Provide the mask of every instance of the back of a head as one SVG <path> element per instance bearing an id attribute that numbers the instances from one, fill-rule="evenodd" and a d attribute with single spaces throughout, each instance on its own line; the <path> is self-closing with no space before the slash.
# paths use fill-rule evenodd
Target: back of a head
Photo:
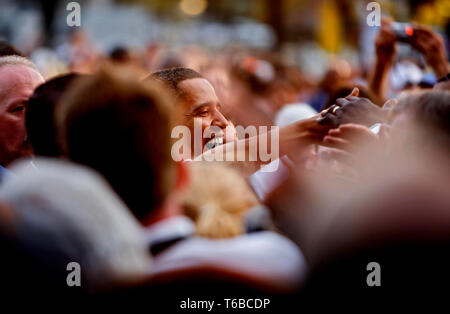
<path id="1" fill-rule="evenodd" d="M 399 101 L 394 110 L 395 113 L 404 112 L 411 113 L 417 123 L 417 127 L 424 137 L 424 141 L 429 145 L 434 144 L 434 148 L 447 149 L 450 147 L 450 91 L 442 90 L 429 90 L 425 91 L 408 93 L 400 97 Z"/>
<path id="2" fill-rule="evenodd" d="M 236 236 L 245 233 L 245 228 L 244 215 L 246 211 L 259 204 L 257 198 L 243 177 L 236 171 L 228 167 L 216 164 L 207 164 L 194 162 L 190 164 L 191 166 L 191 183 L 183 199 L 183 205 L 185 209 L 185 213 L 195 221 L 196 225 L 196 233 L 201 236 L 213 238 L 223 238 Z"/>
<path id="3" fill-rule="evenodd" d="M 450 210 L 450 200 L 444 178 L 435 178 L 422 182 L 416 174 L 401 178 L 398 173 L 391 172 L 383 176 L 384 180 L 377 185 L 364 192 L 358 191 L 358 197 L 349 198 L 341 210 L 338 210 L 324 231 L 315 243 L 318 254 L 312 260 L 312 274 L 307 292 L 322 295 L 330 292 L 334 295 L 348 295 L 350 291 L 366 294 L 374 292 L 370 289 L 360 289 L 367 275 L 363 269 L 370 262 L 377 262 L 381 267 L 383 293 L 407 294 L 411 292 L 423 294 L 438 290 L 447 285 L 450 275 L 448 268 L 450 260 Z"/>
<path id="4" fill-rule="evenodd" d="M 172 104 L 170 96 L 163 92 L 157 83 L 142 84 L 131 77 L 120 76 L 122 72 L 115 74 L 103 71 L 91 77 L 79 80 L 65 96 L 56 113 L 56 117 L 63 148 L 72 161 L 90 166 L 100 172 L 108 181 L 138 219 L 143 220 L 153 210 L 162 204 L 173 187 L 174 177 L 173 161 L 170 152 L 171 108 Z"/>
<path id="5" fill-rule="evenodd" d="M 27 162 L 20 162 L 13 167 L 17 176 L 5 183 L 0 190 L 0 202 L 10 207 L 13 216 L 6 235 L 10 243 L 20 254 L 9 258 L 17 258 L 17 263 L 27 263 L 31 269 L 26 269 L 34 275 L 44 275 L 46 287 L 53 290 L 62 292 L 67 286 L 66 282 L 67 274 L 66 268 L 69 263 L 76 262 L 81 266 L 81 288 L 86 291 L 107 289 L 117 285 L 131 284 L 142 279 L 150 265 L 144 234 L 139 224 L 103 179 L 92 170 L 61 161 L 48 159 L 39 159 L 39 171 L 30 171 Z M 28 283 L 18 282 L 23 285 Z"/>
<path id="6" fill-rule="evenodd" d="M 61 155 L 60 149 L 57 143 L 55 126 L 54 121 L 54 115 L 55 109 L 63 95 L 74 81 L 82 75 L 71 73 L 54 78 L 41 85 L 35 90 L 28 103 L 28 107 L 26 113 L 26 125 L 28 137 L 32 145 L 36 155 L 51 157 L 57 157 Z"/>

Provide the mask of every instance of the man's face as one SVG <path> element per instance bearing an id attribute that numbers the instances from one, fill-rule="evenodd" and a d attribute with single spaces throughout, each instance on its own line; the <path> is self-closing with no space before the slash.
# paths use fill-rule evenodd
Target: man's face
<path id="1" fill-rule="evenodd" d="M 191 134 L 191 148 L 194 149 L 194 119 L 201 119 L 201 124 L 202 134 L 205 134 L 205 130 L 213 135 L 209 138 L 204 138 L 202 135 L 202 145 L 203 151 L 225 143 L 227 140 L 231 140 L 225 134 L 230 133 L 225 130 L 230 123 L 223 115 L 221 112 L 221 105 L 213 87 L 206 79 L 200 78 L 195 78 L 182 81 L 178 84 L 178 88 L 181 89 L 185 97 L 183 97 L 182 105 L 184 124 L 189 127 Z"/>
<path id="2" fill-rule="evenodd" d="M 28 100 L 36 87 L 44 81 L 41 75 L 29 67 L 22 65 L 5 65 L 0 68 L 0 165 L 6 166 L 13 161 L 18 158 L 31 155 L 32 151 L 30 145 L 25 142 L 26 135 L 25 122 L 25 112 Z"/>

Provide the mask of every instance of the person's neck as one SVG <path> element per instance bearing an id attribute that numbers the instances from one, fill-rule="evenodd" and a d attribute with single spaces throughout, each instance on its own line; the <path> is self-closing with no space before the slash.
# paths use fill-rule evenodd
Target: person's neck
<path id="1" fill-rule="evenodd" d="M 145 218 L 141 221 L 143 225 L 147 227 L 158 222 L 172 217 L 177 216 L 182 214 L 182 210 L 180 204 L 174 199 L 170 197 L 169 198 L 161 207 L 160 207 L 155 211 L 151 213 Z"/>

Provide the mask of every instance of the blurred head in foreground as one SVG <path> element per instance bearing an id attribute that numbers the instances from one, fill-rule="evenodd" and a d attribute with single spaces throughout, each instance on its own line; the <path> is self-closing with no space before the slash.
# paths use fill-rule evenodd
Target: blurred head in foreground
<path id="1" fill-rule="evenodd" d="M 370 246 L 370 243 L 389 243 L 404 239 L 413 238 L 417 241 L 445 233 L 449 220 L 438 218 L 450 216 L 448 193 L 448 184 L 450 180 L 449 148 L 450 144 L 450 91 L 430 91 L 407 93 L 402 96 L 392 113 L 390 129 L 383 136 L 377 135 L 363 138 L 371 141 L 360 141 L 355 128 L 345 139 L 351 139 L 351 143 L 335 161 L 344 163 L 358 175 L 350 178 L 334 172 L 330 168 L 320 169 L 310 173 L 301 168 L 296 172 L 296 176 L 282 187 L 272 199 L 274 212 L 282 217 L 287 229 L 291 230 L 293 234 L 313 263 L 328 262 L 331 254 L 347 252 L 356 246 Z"/>
<path id="2" fill-rule="evenodd" d="M 431 90 L 423 92 L 414 92 L 403 95 L 394 109 L 392 113 L 392 125 L 391 136 L 397 140 L 397 144 L 400 142 L 424 153 L 437 150 L 445 152 L 449 152 L 450 144 L 450 91 L 444 90 Z"/>
<path id="3" fill-rule="evenodd" d="M 122 71 L 110 72 L 103 71 L 91 77 L 80 79 L 65 96 L 57 112 L 57 119 L 61 138 L 65 152 L 73 161 L 90 166 L 103 175 L 139 220 L 145 221 L 158 214 L 158 209 L 162 208 L 175 185 L 175 164 L 170 156 L 171 142 L 170 138 L 172 105 L 170 96 L 155 81 L 144 85 Z"/>
<path id="4" fill-rule="evenodd" d="M 323 282 L 342 283 L 344 273 L 347 286 L 358 285 L 361 277 L 357 270 L 359 265 L 365 265 L 372 260 L 378 262 L 383 270 L 390 269 L 384 273 L 384 282 L 389 282 L 387 289 L 420 292 L 429 292 L 447 285 L 450 275 L 448 270 L 450 241 L 450 196 L 447 189 L 450 179 L 450 92 L 438 91 L 426 91 L 409 93 L 400 98 L 395 110 L 392 124 L 387 141 L 387 152 L 371 150 L 372 156 L 366 155 L 366 161 L 359 161 L 358 169 L 361 177 L 352 187 L 335 188 L 340 195 L 329 200 L 338 210 L 333 211 L 332 218 L 316 239 L 317 252 L 316 261 L 318 267 L 316 288 L 321 289 Z"/>
<path id="5" fill-rule="evenodd" d="M 111 189 L 103 178 L 89 169 L 66 162 L 47 159 L 39 159 L 39 171 L 29 171 L 27 162 L 20 162 L 13 167 L 17 176 L 6 182 L 0 190 L 0 206 L 9 211 L 9 219 L 2 219 L 2 237 L 12 244 L 11 252 L 6 251 L 8 258 L 1 263 L 10 264 L 8 269 L 1 266 L 2 278 L 11 278 L 11 284 L 22 289 L 38 289 L 32 293 L 41 293 L 46 287 L 56 289 L 55 294 L 62 293 L 68 285 L 65 280 L 70 272 L 66 270 L 68 263 L 77 262 L 81 268 L 81 290 L 86 291 L 111 288 L 117 285 L 136 283 L 149 268 L 150 261 L 143 232 L 138 222 L 129 212 L 126 207 Z"/>
<path id="6" fill-rule="evenodd" d="M 244 215 L 251 208 L 258 205 L 258 200 L 249 186 L 242 176 L 234 170 L 225 166 L 216 163 L 211 165 L 197 162 L 193 162 L 191 165 L 190 185 L 183 199 L 183 206 L 185 210 L 185 214 L 191 218 L 196 224 L 196 233 L 201 236 L 213 238 L 224 238 L 237 236 L 245 233 L 245 228 Z"/>
<path id="7" fill-rule="evenodd" d="M 41 85 L 35 90 L 28 103 L 28 107 L 26 113 L 26 127 L 29 139 L 33 148 L 35 155 L 51 157 L 59 157 L 61 152 L 57 142 L 54 118 L 54 114 L 64 93 L 68 90 L 71 84 L 77 79 L 82 76 L 78 74 L 72 73 L 71 74 L 61 75 L 50 80 Z"/>

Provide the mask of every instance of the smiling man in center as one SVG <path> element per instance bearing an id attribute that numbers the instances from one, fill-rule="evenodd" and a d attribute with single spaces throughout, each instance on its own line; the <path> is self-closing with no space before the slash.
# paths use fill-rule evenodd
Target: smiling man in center
<path id="1" fill-rule="evenodd" d="M 203 153 L 207 150 L 223 144 L 227 142 L 235 140 L 234 125 L 221 113 L 221 104 L 211 83 L 204 78 L 200 73 L 188 68 L 173 68 L 159 71 L 152 74 L 147 80 L 154 79 L 161 82 L 171 90 L 175 94 L 178 104 L 177 108 L 178 112 L 176 124 L 182 125 L 188 127 L 190 131 L 190 137 L 191 157 L 193 158 Z M 194 141 L 200 130 L 201 125 L 201 141 Z"/>

